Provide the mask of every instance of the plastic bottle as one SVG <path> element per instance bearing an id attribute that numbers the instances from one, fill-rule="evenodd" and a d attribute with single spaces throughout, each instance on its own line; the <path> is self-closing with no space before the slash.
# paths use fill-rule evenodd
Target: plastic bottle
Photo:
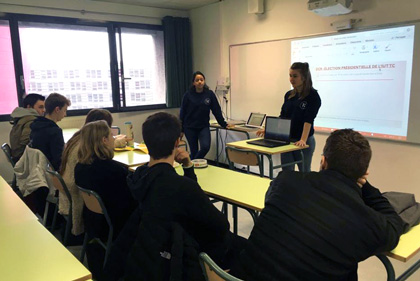
<path id="1" fill-rule="evenodd" d="M 133 126 L 131 122 L 129 121 L 127 122 L 125 122 L 126 134 L 127 146 L 132 147 L 134 147 L 134 139 Z"/>

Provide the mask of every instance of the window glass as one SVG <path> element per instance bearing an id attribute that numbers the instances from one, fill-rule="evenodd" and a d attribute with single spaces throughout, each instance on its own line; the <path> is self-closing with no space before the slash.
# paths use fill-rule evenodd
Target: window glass
<path id="1" fill-rule="evenodd" d="M 95 27 L 27 22 L 19 22 L 19 29 L 26 93 L 34 92 L 46 96 L 53 92 L 58 92 L 72 101 L 69 110 L 94 108 L 113 107 L 110 71 L 110 56 L 108 36 L 106 27 Z"/>
<path id="2" fill-rule="evenodd" d="M 0 114 L 10 114 L 16 106 L 18 108 L 18 99 L 15 74 L 14 64 L 11 41 L 9 22 L 4 20 L 0 20 L 0 86 Z"/>

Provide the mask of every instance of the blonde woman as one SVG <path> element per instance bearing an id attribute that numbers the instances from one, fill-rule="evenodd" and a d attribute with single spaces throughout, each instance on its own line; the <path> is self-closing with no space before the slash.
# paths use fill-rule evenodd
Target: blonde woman
<path id="1" fill-rule="evenodd" d="M 114 239 L 118 234 L 137 205 L 130 192 L 126 182 L 127 170 L 116 162 L 112 160 L 114 153 L 114 140 L 110 128 L 106 122 L 102 120 L 85 124 L 80 131 L 80 141 L 78 153 L 78 163 L 75 168 L 75 181 L 78 186 L 97 192 L 102 199 L 104 203 L 114 227 Z M 103 216 L 92 212 L 84 208 L 83 215 L 85 231 L 96 235 L 105 237 L 107 233 L 106 225 Z"/>
<path id="2" fill-rule="evenodd" d="M 79 235 L 84 232 L 82 214 L 84 203 L 80 193 L 75 183 L 74 172 L 75 167 L 78 162 L 77 153 L 79 149 L 80 139 L 80 130 L 78 130 L 67 143 L 63 152 L 60 173 L 70 192 L 72 199 L 73 206 L 72 215 L 73 219 L 72 226 L 72 234 Z M 105 120 L 110 127 L 112 126 L 113 118 L 110 112 L 105 109 L 91 109 L 86 117 L 85 124 L 95 121 L 101 120 Z M 59 213 L 65 215 L 69 214 L 69 208 L 70 206 L 66 196 L 60 193 L 59 196 Z"/>

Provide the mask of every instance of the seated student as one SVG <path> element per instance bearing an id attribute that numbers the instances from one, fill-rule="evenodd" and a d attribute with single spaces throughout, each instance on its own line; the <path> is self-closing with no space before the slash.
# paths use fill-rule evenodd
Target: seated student
<path id="1" fill-rule="evenodd" d="M 67 108 L 71 103 L 66 97 L 57 93 L 51 93 L 45 101 L 45 109 L 46 113 L 45 117 L 38 117 L 31 125 L 31 132 L 30 136 L 31 142 L 31 147 L 42 151 L 53 167 L 54 169 L 58 171 L 61 163 L 61 157 L 64 147 L 64 142 L 62 130 L 56 123 L 62 120 L 66 116 Z"/>
<path id="2" fill-rule="evenodd" d="M 80 139 L 80 130 L 74 134 L 67 143 L 62 156 L 62 161 L 60 171 L 64 181 L 70 192 L 73 203 L 73 217 L 72 232 L 74 235 L 78 235 L 84 232 L 82 213 L 84 204 L 83 199 L 75 183 L 74 174 L 74 169 L 78 161 L 77 153 L 79 149 Z M 95 121 L 101 120 L 105 120 L 110 128 L 112 125 L 113 119 L 111 113 L 105 109 L 91 109 L 86 117 L 85 124 Z M 66 196 L 60 193 L 59 196 L 59 213 L 67 215 L 69 211 L 69 203 Z M 122 138 L 115 139 L 115 143 L 119 142 L 125 146 L 125 136 L 120 137 Z"/>
<path id="3" fill-rule="evenodd" d="M 80 141 L 78 153 L 78 163 L 74 169 L 75 181 L 76 185 L 86 189 L 92 190 L 98 193 L 104 203 L 114 228 L 114 239 L 118 234 L 137 205 L 136 201 L 133 198 L 127 185 L 126 177 L 128 172 L 126 168 L 113 161 L 114 138 L 106 121 L 102 120 L 88 123 L 84 125 L 80 131 Z M 103 216 L 90 211 L 85 207 L 83 211 L 83 218 L 86 231 L 100 237 L 106 237 L 108 232 Z"/>
<path id="4" fill-rule="evenodd" d="M 160 112 L 148 117 L 142 127 L 143 137 L 151 158 L 149 164 L 138 168 L 134 174 L 128 178 L 129 184 L 133 194 L 139 202 L 142 215 L 135 242 L 132 246 L 126 246 L 130 252 L 125 269 L 125 277 L 131 280 L 169 280 L 169 274 L 174 278 L 175 270 L 182 271 L 185 280 L 202 280 L 203 276 L 198 263 L 198 254 L 201 250 L 206 252 L 221 265 L 229 265 L 230 255 L 234 256 L 235 250 L 243 239 L 235 236 L 229 231 L 229 223 L 226 218 L 210 201 L 208 197 L 198 185 L 193 166 L 188 153 L 184 150 L 177 149 L 180 140 L 181 130 L 181 123 L 176 117 L 168 113 Z M 183 164 L 184 176 L 179 176 L 173 167 L 174 160 Z M 163 265 L 165 258 L 172 255 L 171 263 L 178 262 L 178 266 Z M 184 254 L 179 257 L 176 253 L 176 249 L 184 249 Z M 167 245 L 166 251 L 158 247 L 159 243 Z M 129 241 L 129 237 L 120 236 L 119 240 Z M 197 245 L 197 251 L 190 251 L 193 244 Z M 163 252 L 162 257 L 153 253 Z M 190 266 L 182 267 L 186 264 Z"/>
<path id="5" fill-rule="evenodd" d="M 13 126 L 10 135 L 10 141 L 11 151 L 12 157 L 15 163 L 19 160 L 23 153 L 30 140 L 30 136 L 31 130 L 30 126 L 37 117 L 44 115 L 45 109 L 45 97 L 41 95 L 37 94 L 28 94 L 23 100 L 23 108 L 18 107 L 14 109 L 11 115 L 12 119 L 10 122 Z"/>
<path id="6" fill-rule="evenodd" d="M 267 192 L 265 206 L 254 227 L 244 250 L 240 253 L 239 266 L 232 269 L 231 273 L 240 278 L 247 280 L 347 280 L 357 280 L 357 271 L 358 263 L 375 254 L 391 250 L 396 246 L 403 231 L 402 221 L 382 194 L 367 181 L 368 168 L 371 157 L 371 149 L 367 140 L 360 134 L 350 129 L 336 130 L 328 137 L 323 152 L 320 172 L 302 173 L 287 171 L 281 172 L 271 184 Z"/>

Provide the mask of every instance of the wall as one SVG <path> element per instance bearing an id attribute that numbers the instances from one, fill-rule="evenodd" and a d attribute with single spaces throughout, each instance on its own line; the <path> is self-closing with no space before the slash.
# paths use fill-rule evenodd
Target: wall
<path id="1" fill-rule="evenodd" d="M 229 76 L 229 45 L 295 37 L 335 31 L 330 25 L 333 21 L 348 19 L 362 19 L 355 27 L 363 27 L 402 22 L 420 19 L 420 1 L 412 0 L 401 1 L 397 0 L 354 0 L 354 12 L 348 15 L 332 17 L 321 17 L 307 10 L 307 0 L 265 0 L 265 13 L 261 15 L 248 14 L 246 0 L 226 0 L 212 5 L 192 10 L 190 16 L 193 32 L 194 68 L 202 70 L 207 76 L 210 87 L 214 85 L 219 76 Z M 416 194 L 417 200 L 420 200 L 420 190 L 418 186 L 420 182 L 420 173 L 416 172 L 417 168 L 420 164 L 420 145 L 372 139 L 370 141 L 373 151 L 373 157 L 370 167 L 370 181 L 384 191 L 395 190 L 410 192 Z M 327 135 L 321 134 L 316 134 L 317 145 L 312 163 L 312 169 L 317 170 L 320 157 Z M 281 100 L 283 92 L 278 94 Z M 279 77 L 279 79 L 287 79 L 287 77 Z M 216 61 L 219 57 L 221 61 Z"/>
<path id="2" fill-rule="evenodd" d="M 154 24 L 161 25 L 161 18 L 168 15 L 179 17 L 188 17 L 188 12 L 176 10 L 163 9 L 107 3 L 103 3 L 85 0 L 74 0 L 70 1 L 62 0 L 18 0 L 8 1 L 0 0 L 0 11 L 4 13 L 17 13 L 37 15 L 42 15 L 66 17 L 78 18 L 86 20 L 100 20 Z M 122 128 L 125 121 L 132 121 L 134 125 L 135 141 L 142 141 L 141 130 L 141 125 L 148 116 L 157 111 L 140 111 L 142 112 L 120 113 L 113 114 L 114 120 L 114 124 Z M 13 174 L 11 166 L 7 161 L 3 153 L 0 154 L 0 175 L 7 181 L 11 182 Z M 82 126 L 84 122 L 84 116 L 76 117 L 65 117 L 58 125 L 63 128 L 78 128 Z M 12 126 L 7 122 L 0 122 L 0 144 L 9 143 L 9 133 Z M 164 110 L 174 114 L 180 114 L 178 109 Z"/>

